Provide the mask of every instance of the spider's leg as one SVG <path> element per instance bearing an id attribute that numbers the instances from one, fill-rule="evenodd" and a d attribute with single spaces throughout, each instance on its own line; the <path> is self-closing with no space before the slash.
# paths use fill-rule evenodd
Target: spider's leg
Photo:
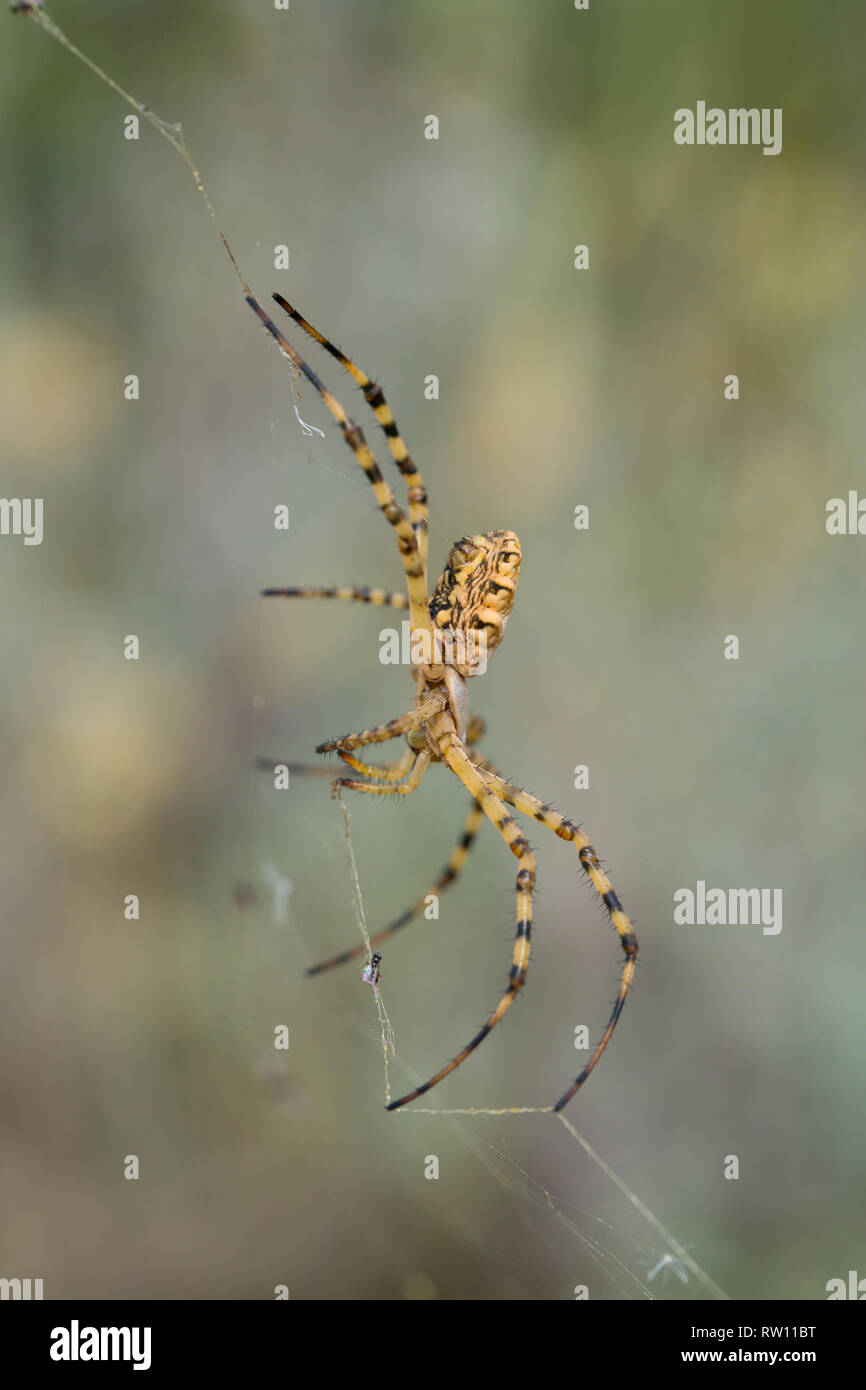
<path id="1" fill-rule="evenodd" d="M 380 781 L 397 782 L 408 772 L 413 765 L 415 758 L 415 752 L 408 746 L 403 755 L 395 761 L 384 765 L 375 765 L 365 763 L 344 750 L 338 750 L 338 756 L 362 777 L 372 781 Z"/>
<path id="2" fill-rule="evenodd" d="M 484 720 L 479 716 L 475 714 L 470 714 L 464 741 L 465 746 L 469 747 L 477 744 L 484 735 L 486 731 L 486 725 Z"/>
<path id="3" fill-rule="evenodd" d="M 408 795 L 415 791 L 430 765 L 432 755 L 428 749 L 415 755 L 413 767 L 407 778 L 401 782 L 373 783 L 347 778 L 335 778 L 332 784 L 333 789 L 342 788 L 378 795 Z"/>
<path id="4" fill-rule="evenodd" d="M 412 749 L 408 748 L 397 761 L 382 765 L 365 764 L 348 753 L 340 751 L 339 756 L 359 774 L 372 780 L 377 779 L 392 781 L 398 781 L 412 766 L 415 755 Z M 255 766 L 262 771 L 273 772 L 277 766 L 286 767 L 290 774 L 319 777 L 333 781 L 334 772 L 333 767 L 326 764 L 303 764 L 274 758 L 256 757 Z"/>
<path id="5" fill-rule="evenodd" d="M 261 597 L 319 598 L 355 601 L 371 605 L 407 609 L 409 605 L 408 598 L 404 595 L 390 592 L 377 588 L 361 587 L 323 588 L 306 586 L 308 587 L 271 588 L 261 591 Z"/>
<path id="6" fill-rule="evenodd" d="M 375 946 L 398 931 L 421 914 L 427 905 L 429 894 L 438 894 L 454 882 L 465 864 L 472 844 L 483 820 L 483 812 L 478 802 L 473 800 L 472 806 L 459 837 L 445 867 L 430 890 L 390 924 L 370 937 L 370 944 Z M 362 942 L 356 946 L 307 969 L 307 975 L 318 974 L 366 954 L 366 944 Z"/>
<path id="7" fill-rule="evenodd" d="M 291 305 L 277 292 L 272 297 L 291 317 L 297 324 L 341 364 L 361 387 L 364 395 L 385 435 L 392 456 L 408 487 L 409 517 L 415 534 L 422 563 L 426 571 L 428 528 L 427 494 L 422 478 L 407 449 L 381 387 L 373 381 L 338 347 L 318 331 Z"/>
<path id="8" fill-rule="evenodd" d="M 419 726 L 441 710 L 447 697 L 444 691 L 429 698 L 409 712 L 386 723 L 353 735 L 346 735 L 334 740 L 327 741 L 317 746 L 315 751 L 319 754 L 343 750 L 347 751 L 370 744 L 386 742 L 412 730 Z"/>
<path id="9" fill-rule="evenodd" d="M 562 839 L 576 844 L 580 865 L 591 881 L 618 933 L 625 958 L 616 999 L 610 1017 L 600 1040 L 585 1067 L 554 1107 L 554 1111 L 561 1111 L 590 1075 L 608 1044 L 621 1014 L 636 971 L 638 943 L 630 921 L 600 864 L 595 849 L 586 835 L 574 824 L 532 795 L 513 786 L 493 771 L 487 760 L 479 757 L 478 764 L 485 769 L 484 776 L 489 787 L 500 798 L 529 816 Z"/>
<path id="10" fill-rule="evenodd" d="M 519 862 L 516 884 L 517 902 L 517 923 L 512 965 L 506 990 L 497 1006 L 475 1037 L 462 1049 L 458 1055 L 427 1082 L 387 1106 L 387 1110 L 395 1110 L 424 1094 L 457 1068 L 479 1045 L 502 1018 L 524 984 L 529 963 L 532 920 L 532 894 L 535 877 L 535 859 L 527 841 L 500 800 L 489 788 L 482 773 L 472 763 L 452 726 L 452 731 L 441 733 L 440 747 L 443 758 L 468 789 L 497 829 Z"/>
<path id="11" fill-rule="evenodd" d="M 321 397 L 324 403 L 341 428 L 344 438 L 370 482 L 380 508 L 396 533 L 398 546 L 406 575 L 410 605 L 410 618 L 413 630 L 425 633 L 432 649 L 432 628 L 427 605 L 426 574 L 413 527 L 385 481 L 361 429 L 347 414 L 342 406 L 328 390 L 314 371 L 291 345 L 254 297 L 249 293 L 247 301 L 281 350 L 302 372 Z"/>

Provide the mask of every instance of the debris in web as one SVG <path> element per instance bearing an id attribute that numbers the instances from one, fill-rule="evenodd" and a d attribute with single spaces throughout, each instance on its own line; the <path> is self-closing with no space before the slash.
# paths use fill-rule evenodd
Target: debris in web
<path id="1" fill-rule="evenodd" d="M 702 1268 L 646 1205 L 637 1196 L 564 1116 L 558 1112 L 557 1118 L 591 1158 L 660 1237 L 671 1253 L 696 1279 L 713 1298 L 728 1301 L 728 1296 Z"/>
<path id="2" fill-rule="evenodd" d="M 296 417 L 305 435 L 311 436 L 315 433 L 324 439 L 325 435 L 324 431 L 317 427 L 309 425 L 301 418 L 297 404 L 294 404 L 293 409 Z"/>
<path id="3" fill-rule="evenodd" d="M 369 935 L 356 861 L 351 837 L 350 818 L 340 787 L 336 787 L 334 794 L 339 803 L 343 817 L 347 858 L 353 885 L 353 892 L 358 926 L 364 940 L 368 963 L 367 970 L 371 969 L 374 956 L 379 956 L 373 950 Z M 384 1066 L 385 1100 L 386 1106 L 391 1100 L 389 1069 L 389 1054 L 396 1057 L 396 1043 L 395 1036 L 378 987 L 378 963 L 375 972 L 376 978 L 367 980 L 365 970 L 365 982 L 373 984 L 373 993 L 378 1015 Z"/>
<path id="4" fill-rule="evenodd" d="M 667 1280 L 668 1274 L 673 1273 L 684 1284 L 688 1283 L 688 1271 L 683 1261 L 679 1257 L 667 1252 L 648 1271 L 647 1277 L 652 1282 L 661 1272 L 663 1285 Z"/>

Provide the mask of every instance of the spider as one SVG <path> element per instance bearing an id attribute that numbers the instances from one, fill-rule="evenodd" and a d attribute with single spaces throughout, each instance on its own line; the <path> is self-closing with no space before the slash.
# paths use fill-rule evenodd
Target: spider
<path id="1" fill-rule="evenodd" d="M 516 934 L 506 990 L 478 1033 L 428 1081 L 385 1107 L 393 1111 L 424 1095 L 461 1065 L 502 1019 L 525 984 L 529 964 L 535 858 L 508 805 L 576 847 L 579 861 L 618 932 L 624 958 L 618 993 L 602 1036 L 581 1072 L 552 1108 L 560 1112 L 591 1074 L 610 1040 L 634 977 L 638 946 L 632 927 L 589 839 L 577 826 L 536 797 L 505 780 L 475 748 L 484 732 L 484 722 L 469 712 L 467 681 L 483 669 L 487 657 L 501 642 L 514 601 L 521 563 L 521 545 L 513 531 L 497 530 L 461 538 L 452 547 L 443 573 L 427 598 L 428 498 L 420 473 L 409 454 L 381 388 L 278 293 L 272 296 L 291 318 L 355 379 L 384 433 L 393 458 L 408 487 L 408 514 L 397 502 L 361 430 L 249 292 L 245 298 L 279 348 L 319 393 L 372 487 L 379 507 L 395 532 L 409 596 L 368 588 L 289 588 L 264 590 L 264 596 L 340 599 L 409 610 L 415 691 L 412 709 L 372 729 L 320 743 L 317 754 L 336 753 L 358 776 L 336 778 L 333 785 L 371 795 L 403 796 L 415 791 L 432 763 L 440 763 L 459 779 L 472 797 L 470 812 L 449 860 L 433 889 L 437 892 L 455 881 L 486 815 L 516 858 Z M 354 751 L 403 737 L 407 746 L 401 757 L 383 766 L 360 761 Z M 371 938 L 373 946 L 402 928 L 424 909 L 424 898 Z M 362 955 L 364 944 L 311 967 L 307 974 L 317 974 Z"/>

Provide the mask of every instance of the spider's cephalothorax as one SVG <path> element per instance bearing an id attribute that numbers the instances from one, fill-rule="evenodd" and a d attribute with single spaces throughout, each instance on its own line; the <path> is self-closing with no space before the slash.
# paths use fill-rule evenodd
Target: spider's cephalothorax
<path id="1" fill-rule="evenodd" d="M 501 1019 L 526 981 L 529 966 L 535 856 L 507 806 L 516 809 L 576 848 L 580 865 L 598 894 L 617 933 L 625 956 L 617 996 L 602 1036 L 579 1075 L 552 1108 L 559 1112 L 592 1072 L 612 1036 L 635 974 L 638 945 L 629 921 L 587 836 L 574 824 L 529 793 L 503 779 L 475 747 L 484 732 L 483 720 L 469 717 L 466 680 L 486 669 L 486 658 L 500 644 L 514 600 L 521 558 L 519 540 L 511 531 L 494 531 L 462 538 L 452 546 L 445 568 L 428 602 L 427 583 L 427 493 L 380 388 L 277 293 L 274 298 L 305 332 L 336 358 L 357 382 L 383 431 L 395 463 L 407 485 L 407 511 L 398 504 L 361 431 L 251 294 L 247 300 L 282 351 L 319 393 L 369 481 L 382 513 L 395 531 L 409 595 L 368 588 L 286 588 L 265 590 L 267 596 L 344 599 L 408 610 L 412 640 L 415 699 L 412 709 L 382 725 L 318 745 L 318 753 L 335 752 L 358 775 L 335 780 L 334 786 L 373 795 L 404 796 L 414 791 L 433 762 L 445 765 L 467 788 L 473 801 L 461 835 L 432 891 L 437 894 L 456 879 L 485 816 L 494 826 L 519 864 L 516 880 L 516 932 L 507 989 L 481 1029 L 461 1051 L 426 1083 L 387 1105 L 392 1111 L 417 1098 L 458 1068 Z M 427 893 L 407 911 L 364 943 L 310 969 L 313 975 L 354 958 L 423 913 L 430 897 Z M 407 741 L 403 756 L 387 765 L 364 763 L 354 751 L 400 737 Z M 289 771 L 321 773 L 324 769 L 289 763 Z"/>

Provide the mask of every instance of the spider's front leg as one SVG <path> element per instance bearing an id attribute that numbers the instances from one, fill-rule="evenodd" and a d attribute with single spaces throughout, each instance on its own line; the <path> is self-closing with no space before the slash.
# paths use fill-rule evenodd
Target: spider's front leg
<path id="1" fill-rule="evenodd" d="M 496 795 L 564 840 L 575 844 L 581 866 L 598 894 L 618 934 L 625 958 L 616 999 L 610 1017 L 600 1040 L 588 1061 L 573 1083 L 552 1108 L 556 1112 L 561 1111 L 588 1078 L 606 1049 L 621 1014 L 636 971 L 638 944 L 631 922 L 601 865 L 592 843 L 580 828 L 534 796 L 514 786 L 498 775 L 487 760 L 479 756 L 477 760 L 488 785 Z"/>
<path id="2" fill-rule="evenodd" d="M 511 968 L 507 987 L 497 1006 L 479 1031 L 459 1053 L 427 1082 L 387 1106 L 387 1110 L 395 1110 L 409 1103 L 428 1091 L 451 1073 L 475 1050 L 507 1012 L 525 982 L 530 956 L 530 942 L 532 926 L 532 898 L 535 879 L 535 859 L 528 842 L 503 804 L 488 786 L 484 776 L 470 759 L 449 714 L 442 714 L 432 721 L 431 736 L 438 739 L 441 757 L 464 784 L 480 807 L 502 836 L 510 850 L 520 862 L 516 882 L 516 931 Z"/>

